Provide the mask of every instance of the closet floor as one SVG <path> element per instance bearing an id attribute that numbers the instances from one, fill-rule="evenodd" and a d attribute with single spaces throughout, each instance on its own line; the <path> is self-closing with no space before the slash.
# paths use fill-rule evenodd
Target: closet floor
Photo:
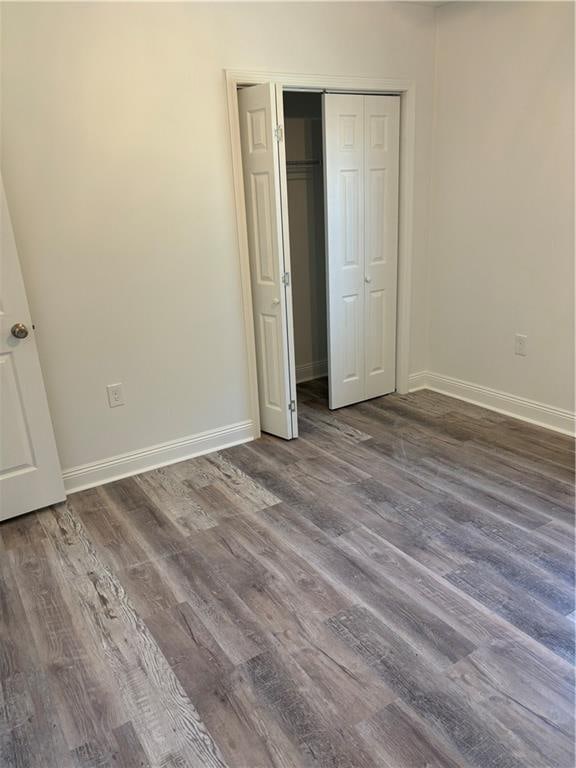
<path id="1" fill-rule="evenodd" d="M 334 412 L 327 411 L 324 380 L 300 387 L 300 439 L 289 443 L 270 437 L 71 495 L 67 503 L 0 524 L 0 713 L 0 765 L 27 768 L 117 767 L 341 768 L 570 768 L 574 767 L 572 669 L 574 644 L 573 443 L 569 438 L 427 391 L 381 398 Z"/>

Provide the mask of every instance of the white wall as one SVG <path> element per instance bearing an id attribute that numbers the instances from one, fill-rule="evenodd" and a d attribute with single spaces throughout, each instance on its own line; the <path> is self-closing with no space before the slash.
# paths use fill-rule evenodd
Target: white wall
<path id="1" fill-rule="evenodd" d="M 573 4 L 552 2 L 447 3 L 438 9 L 437 88 L 433 183 L 431 192 L 430 325 L 430 369 L 436 373 L 562 409 L 573 410 L 574 375 L 574 29 Z M 514 356 L 514 333 L 528 334 L 528 357 Z"/>
<path id="2" fill-rule="evenodd" d="M 227 67 L 312 73 L 411 78 L 417 82 L 414 318 L 411 370 L 425 368 L 427 210 L 431 129 L 435 9 L 417 4 L 269 4 L 5 3 L 2 8 L 2 170 L 34 319 L 61 459 L 65 469 L 248 419 L 249 413 L 231 163 L 223 69 Z M 105 384 L 123 381 L 128 405 L 111 410 L 106 405 Z"/>

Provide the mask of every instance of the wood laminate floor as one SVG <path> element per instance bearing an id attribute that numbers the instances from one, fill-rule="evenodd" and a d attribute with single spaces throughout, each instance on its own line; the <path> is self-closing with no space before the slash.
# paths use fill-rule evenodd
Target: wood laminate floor
<path id="1" fill-rule="evenodd" d="M 299 403 L 301 439 L 288 443 L 271 437 L 75 494 L 66 503 L 0 525 L 0 763 L 3 768 L 310 768 L 570 768 L 574 767 L 572 667 L 574 644 L 573 443 L 568 438 L 428 391 L 382 398 L 334 412 L 326 410 L 324 381 L 303 386 Z"/>

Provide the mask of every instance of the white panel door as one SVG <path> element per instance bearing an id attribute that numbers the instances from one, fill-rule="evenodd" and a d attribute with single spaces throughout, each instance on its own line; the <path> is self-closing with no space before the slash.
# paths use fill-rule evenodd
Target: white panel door
<path id="1" fill-rule="evenodd" d="M 239 90 L 238 96 L 243 168 L 255 333 L 261 427 L 263 431 L 288 439 L 297 437 L 297 425 L 291 296 L 289 284 L 289 256 L 287 232 L 287 215 L 285 165 L 280 139 L 281 133 L 275 129 L 280 125 L 278 111 L 282 109 L 281 93 L 277 99 L 275 86 L 268 83 Z"/>
<path id="2" fill-rule="evenodd" d="M 364 96 L 365 156 L 365 399 L 390 393 L 395 390 L 396 378 L 396 326 L 397 290 L 398 210 L 399 152 L 399 118 L 400 96 Z"/>
<path id="3" fill-rule="evenodd" d="M 364 284 L 364 97 L 356 94 L 324 94 L 323 101 L 325 187 L 326 218 L 328 335 L 329 386 L 329 408 L 337 408 L 365 399 Z"/>
<path id="4" fill-rule="evenodd" d="M 28 512 L 64 500 L 65 494 L 34 336 L 3 185 L 0 181 L 1 193 L 0 312 L 0 520 Z"/>
<path id="5" fill-rule="evenodd" d="M 355 94 L 325 94 L 323 100 L 328 291 L 329 406 L 333 409 L 391 392 L 395 390 L 395 347 L 396 325 L 399 140 L 399 96 L 366 96 Z"/>

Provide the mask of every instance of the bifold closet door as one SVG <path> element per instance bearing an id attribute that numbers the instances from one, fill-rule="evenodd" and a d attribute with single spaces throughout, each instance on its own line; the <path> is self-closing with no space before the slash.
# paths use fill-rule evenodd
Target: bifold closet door
<path id="1" fill-rule="evenodd" d="M 255 334 L 261 427 L 263 431 L 288 439 L 297 436 L 292 306 L 289 275 L 290 271 L 287 213 L 285 155 L 279 128 L 282 121 L 282 92 L 272 84 L 268 83 L 241 89 L 238 94 L 243 169 Z"/>
<path id="2" fill-rule="evenodd" d="M 364 399 L 364 220 L 364 96 L 352 94 L 324 94 L 323 99 L 324 153 L 325 179 L 325 224 L 326 228 L 329 386 L 329 408 L 337 408 Z"/>
<path id="3" fill-rule="evenodd" d="M 323 101 L 326 223 L 327 237 L 329 383 L 329 407 L 333 409 L 391 392 L 395 390 L 395 354 L 397 286 L 398 177 L 399 165 L 399 96 L 367 96 L 355 94 L 324 94 Z"/>

